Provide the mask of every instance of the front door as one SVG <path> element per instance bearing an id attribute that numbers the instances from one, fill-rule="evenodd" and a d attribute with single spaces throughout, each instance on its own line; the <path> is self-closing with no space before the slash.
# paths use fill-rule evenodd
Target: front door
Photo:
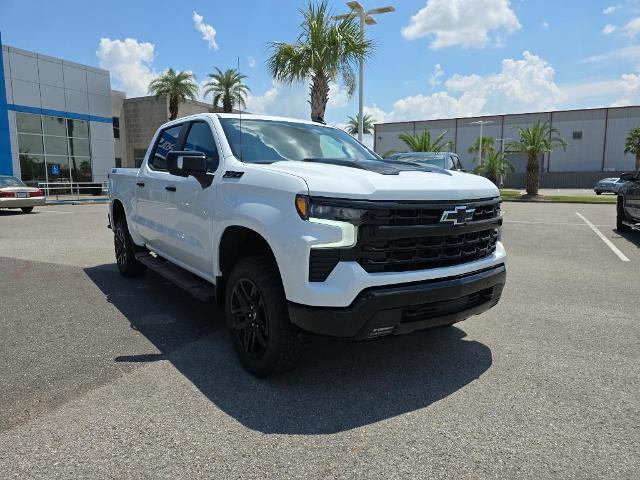
<path id="1" fill-rule="evenodd" d="M 144 163 L 136 180 L 137 204 L 134 221 L 137 231 L 148 247 L 161 253 L 172 255 L 168 250 L 167 231 L 165 225 L 165 210 L 174 199 L 170 187 L 175 177 L 168 173 L 166 169 L 166 156 L 169 151 L 176 149 L 183 124 L 165 129 L 159 134 L 146 162 Z"/>
<path id="2" fill-rule="evenodd" d="M 207 175 L 213 176 L 211 185 L 203 186 L 193 177 L 183 177 L 173 176 L 172 180 L 175 191 L 172 196 L 170 204 L 165 211 L 166 226 L 172 234 L 169 240 L 174 257 L 180 263 L 203 276 L 213 279 L 213 245 L 212 241 L 213 217 L 215 210 L 215 193 L 216 185 L 215 174 L 219 166 L 218 146 L 211 126 L 206 120 L 199 120 L 190 123 L 183 134 L 185 139 L 181 149 L 202 152 L 207 158 L 208 170 Z"/>
<path id="3" fill-rule="evenodd" d="M 640 172 L 638 172 L 636 176 L 635 181 L 629 184 L 627 196 L 626 201 L 629 212 L 633 218 L 636 223 L 640 223 Z"/>

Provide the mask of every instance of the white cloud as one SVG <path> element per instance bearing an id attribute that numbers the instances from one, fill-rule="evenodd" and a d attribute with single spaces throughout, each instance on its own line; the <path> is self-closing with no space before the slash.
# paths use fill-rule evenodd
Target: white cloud
<path id="1" fill-rule="evenodd" d="M 439 79 L 444 75 L 444 71 L 439 63 L 435 65 L 433 75 L 430 77 L 429 82 L 432 87 L 435 87 L 441 84 L 443 82 Z"/>
<path id="2" fill-rule="evenodd" d="M 626 35 L 630 37 L 634 37 L 639 34 L 640 34 L 640 17 L 636 17 L 626 24 L 623 28 L 624 31 Z"/>
<path id="3" fill-rule="evenodd" d="M 606 24 L 602 31 L 603 34 L 608 35 L 612 33 L 617 30 L 617 27 L 611 24 Z"/>
<path id="4" fill-rule="evenodd" d="M 147 42 L 139 42 L 135 39 L 129 37 L 124 40 L 105 38 L 101 38 L 96 54 L 98 58 L 100 67 L 109 70 L 117 88 L 124 90 L 129 97 L 142 96 L 148 94 L 148 86 L 150 82 L 157 74 L 152 67 L 154 56 L 154 44 Z"/>
<path id="5" fill-rule="evenodd" d="M 271 86 L 266 92 L 261 95 L 254 95 L 250 94 L 247 98 L 247 110 L 253 113 L 306 119 L 310 119 L 309 91 L 309 87 L 306 82 L 296 83 L 290 85 L 273 81 Z M 331 114 L 331 109 L 341 108 L 347 105 L 349 99 L 346 90 L 337 84 L 330 82 L 329 100 L 327 106 L 327 114 Z"/>
<path id="6" fill-rule="evenodd" d="M 582 59 L 582 63 L 624 63 L 629 64 L 638 69 L 640 69 L 640 45 L 631 45 L 623 48 L 616 49 L 600 54 L 593 55 Z"/>
<path id="7" fill-rule="evenodd" d="M 202 38 L 207 42 L 209 50 L 210 49 L 218 50 L 218 45 L 216 41 L 216 31 L 212 25 L 204 23 L 203 16 L 194 11 L 193 14 L 194 27 L 202 34 Z"/>
<path id="8" fill-rule="evenodd" d="M 545 21 L 543 22 L 542 22 L 540 26 L 544 29 L 548 29 L 550 25 L 549 22 Z"/>
<path id="9" fill-rule="evenodd" d="M 427 0 L 426 5 L 411 17 L 409 24 L 402 29 L 401 33 L 406 39 L 410 40 L 433 35 L 433 39 L 430 46 L 435 49 L 458 45 L 467 48 L 480 48 L 502 42 L 498 35 L 501 32 L 513 33 L 522 27 L 510 4 L 510 0 Z M 491 37 L 495 30 L 496 35 Z"/>
<path id="10" fill-rule="evenodd" d="M 565 99 L 565 95 L 555 82 L 553 69 L 550 64 L 540 57 L 525 51 L 521 59 L 503 59 L 501 72 L 484 76 L 476 75 L 454 75 L 444 82 L 445 89 L 429 95 L 420 94 L 396 100 L 390 113 L 381 112 L 381 116 L 384 121 L 395 121 L 459 117 L 483 114 L 513 113 L 554 109 Z"/>
<path id="11" fill-rule="evenodd" d="M 623 96 L 612 105 L 614 106 L 622 106 L 636 104 L 640 103 L 640 75 L 636 74 L 623 74 L 619 83 L 619 87 L 623 90 Z"/>
<path id="12" fill-rule="evenodd" d="M 251 56 L 247 56 L 247 61 L 249 68 L 255 68 L 256 64 L 256 60 L 255 57 Z"/>
<path id="13" fill-rule="evenodd" d="M 617 5 L 613 6 L 610 6 L 602 10 L 602 13 L 605 15 L 611 15 L 621 8 L 621 5 Z"/>
<path id="14" fill-rule="evenodd" d="M 334 82 L 330 82 L 329 85 L 330 90 L 329 93 L 329 99 L 327 104 L 327 108 L 339 108 L 343 107 L 347 105 L 350 99 L 348 93 L 345 88 Z"/>

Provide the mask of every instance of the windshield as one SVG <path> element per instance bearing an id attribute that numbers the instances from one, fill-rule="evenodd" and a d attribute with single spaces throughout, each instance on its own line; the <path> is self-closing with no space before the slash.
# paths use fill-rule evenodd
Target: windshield
<path id="1" fill-rule="evenodd" d="M 25 186 L 23 182 L 17 178 L 15 177 L 0 177 L 0 188 L 4 187 L 8 187 Z"/>
<path id="2" fill-rule="evenodd" d="M 305 159 L 347 159 L 352 161 L 367 160 L 380 160 L 377 155 L 362 145 L 344 131 L 319 125 L 276 120 L 242 119 L 242 137 L 240 133 L 240 120 L 236 118 L 222 118 L 220 121 L 234 156 L 244 162 L 253 163 L 271 163 L 279 161 L 301 161 Z"/>

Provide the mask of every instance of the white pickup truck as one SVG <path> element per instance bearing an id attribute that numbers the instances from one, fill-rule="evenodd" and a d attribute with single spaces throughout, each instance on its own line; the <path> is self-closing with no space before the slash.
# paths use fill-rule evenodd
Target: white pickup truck
<path id="1" fill-rule="evenodd" d="M 109 223 L 113 231 L 117 264 L 123 276 L 136 276 L 149 267 L 199 298 L 223 306 L 234 348 L 243 366 L 254 375 L 267 376 L 294 367 L 300 355 L 300 335 L 309 333 L 361 340 L 408 333 L 431 327 L 449 325 L 490 309 L 499 301 L 506 278 L 506 253 L 500 240 L 502 220 L 497 187 L 482 177 L 404 161 L 385 161 L 340 129 L 298 120 L 253 115 L 201 114 L 170 121 L 156 132 L 140 169 L 115 168 L 111 171 Z"/>

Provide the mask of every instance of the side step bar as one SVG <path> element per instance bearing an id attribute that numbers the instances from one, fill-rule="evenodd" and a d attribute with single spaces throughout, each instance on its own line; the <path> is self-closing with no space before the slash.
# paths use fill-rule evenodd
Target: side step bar
<path id="1" fill-rule="evenodd" d="M 630 228 L 637 231 L 640 231 L 640 223 L 635 223 L 629 222 L 625 220 L 625 221 L 621 222 Z"/>
<path id="2" fill-rule="evenodd" d="M 186 291 L 199 300 L 209 303 L 215 303 L 215 287 L 210 283 L 196 276 L 184 269 L 162 258 L 146 252 L 140 252 L 135 254 L 136 259 L 141 263 L 147 267 Z"/>

